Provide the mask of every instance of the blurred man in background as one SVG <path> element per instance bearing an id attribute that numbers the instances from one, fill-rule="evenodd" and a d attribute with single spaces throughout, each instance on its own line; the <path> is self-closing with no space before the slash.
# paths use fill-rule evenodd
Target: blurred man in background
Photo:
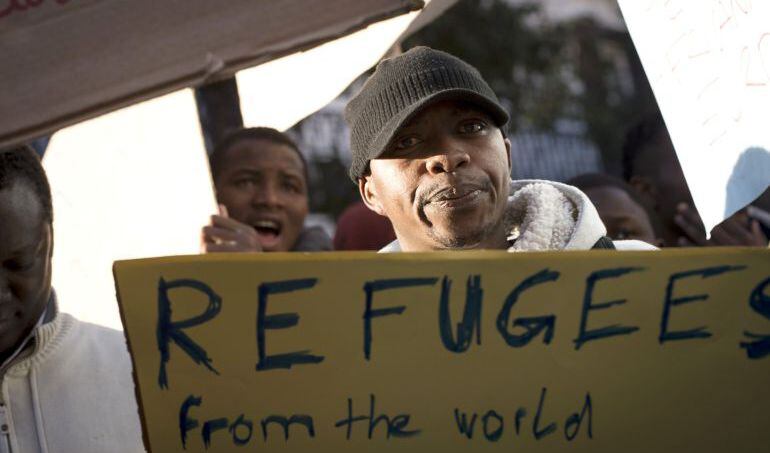
<path id="1" fill-rule="evenodd" d="M 53 249 L 51 190 L 38 157 L 28 146 L 0 151 L 0 423 L 0 451 L 18 453 L 55 451 L 93 453 L 110 451 L 131 452 L 144 451 L 129 354 L 122 332 L 78 321 L 68 314 L 59 313 L 55 294 L 51 287 L 51 261 Z"/>
<path id="2" fill-rule="evenodd" d="M 285 134 L 270 128 L 251 128 L 239 130 L 229 135 L 216 147 L 210 158 L 211 169 L 217 199 L 220 204 L 220 215 L 212 215 L 210 224 L 202 229 L 202 248 L 204 252 L 235 252 L 318 251 L 331 250 L 331 240 L 320 227 L 305 228 L 304 223 L 309 210 L 308 193 L 308 172 L 305 160 L 295 143 Z"/>
<path id="3" fill-rule="evenodd" d="M 662 246 L 662 240 L 659 233 L 659 222 L 654 212 L 646 207 L 639 196 L 633 188 L 620 179 L 609 175 L 597 173 L 589 173 L 572 178 L 566 184 L 576 187 L 585 193 L 595 206 L 600 217 L 607 229 L 607 235 L 614 240 L 635 239 L 657 246 Z"/>

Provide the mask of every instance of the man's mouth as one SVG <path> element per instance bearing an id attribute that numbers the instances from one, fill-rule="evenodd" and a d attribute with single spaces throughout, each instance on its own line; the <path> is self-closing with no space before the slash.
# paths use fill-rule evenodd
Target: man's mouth
<path id="1" fill-rule="evenodd" d="M 253 222 L 252 226 L 257 233 L 259 241 L 263 248 L 266 249 L 274 248 L 280 242 L 282 227 L 281 223 L 277 221 L 264 219 Z"/>
<path id="2" fill-rule="evenodd" d="M 426 201 L 425 205 L 433 205 L 437 207 L 448 208 L 455 208 L 462 207 L 468 204 L 473 203 L 485 192 L 484 188 L 475 184 L 464 184 L 462 185 L 444 187 L 430 194 Z"/>

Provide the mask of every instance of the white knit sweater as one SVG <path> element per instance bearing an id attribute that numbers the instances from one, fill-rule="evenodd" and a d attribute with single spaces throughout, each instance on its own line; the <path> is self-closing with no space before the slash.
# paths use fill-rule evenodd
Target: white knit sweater
<path id="1" fill-rule="evenodd" d="M 601 237 L 606 236 L 606 230 L 595 208 L 586 195 L 576 188 L 565 184 L 542 180 L 521 180 L 512 182 L 511 195 L 508 199 L 507 215 L 513 227 L 508 238 L 512 244 L 507 251 L 587 250 L 591 249 Z M 638 240 L 613 241 L 617 250 L 657 250 L 654 246 Z M 384 247 L 380 252 L 400 252 L 401 248 L 397 240 Z"/>
<path id="2" fill-rule="evenodd" d="M 34 349 L 32 354 L 12 365 L 1 379 L 3 406 L 0 406 L 0 415 L 6 427 L 12 453 L 75 453 L 144 452 L 142 436 L 131 370 L 131 363 L 123 334 L 118 331 L 78 321 L 68 314 L 57 313 L 54 320 L 37 328 L 34 333 Z M 9 446 L 4 440 L 1 450 Z"/>

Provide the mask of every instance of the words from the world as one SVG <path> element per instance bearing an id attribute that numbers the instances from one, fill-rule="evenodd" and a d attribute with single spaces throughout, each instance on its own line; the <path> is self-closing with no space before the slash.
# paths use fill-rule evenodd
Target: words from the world
<path id="1" fill-rule="evenodd" d="M 296 451 L 582 451 L 754 451 L 770 442 L 766 423 L 770 397 L 770 250 L 713 249 L 654 252 L 579 252 L 511 254 L 503 252 L 470 252 L 380 255 L 366 253 L 218 255 L 116 262 L 115 275 L 125 329 L 132 355 L 147 447 L 156 452 L 259 450 Z"/>

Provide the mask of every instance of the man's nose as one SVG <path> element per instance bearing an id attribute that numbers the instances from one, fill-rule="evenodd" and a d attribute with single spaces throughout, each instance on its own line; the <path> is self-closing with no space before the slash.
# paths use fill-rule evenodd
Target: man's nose
<path id="1" fill-rule="evenodd" d="M 276 206 L 281 204 L 281 200 L 280 195 L 278 189 L 270 185 L 264 185 L 256 190 L 252 199 L 252 203 L 256 205 L 272 206 Z"/>
<path id="2" fill-rule="evenodd" d="M 470 162 L 470 155 L 466 152 L 464 150 L 452 147 L 447 147 L 444 152 L 436 154 L 427 159 L 426 165 L 428 172 L 432 174 L 451 173 L 455 171 L 459 168 L 466 165 Z"/>

